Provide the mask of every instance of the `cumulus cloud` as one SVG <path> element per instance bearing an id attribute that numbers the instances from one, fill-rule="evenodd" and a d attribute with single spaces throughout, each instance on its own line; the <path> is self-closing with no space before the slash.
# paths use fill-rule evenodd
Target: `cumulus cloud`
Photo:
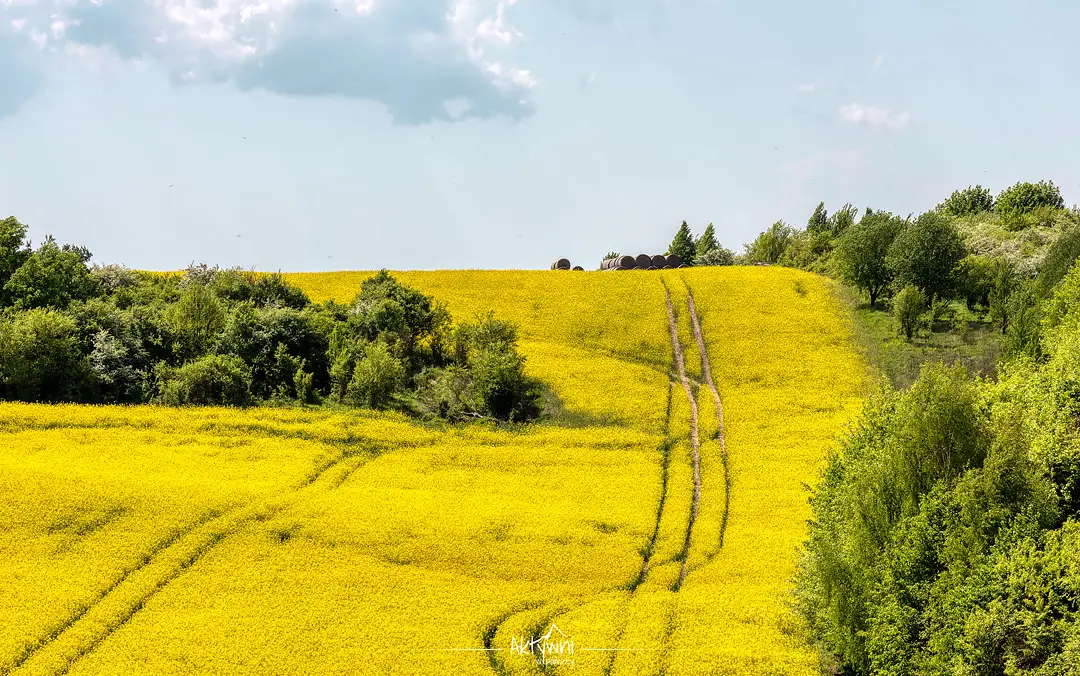
<path id="1" fill-rule="evenodd" d="M 241 90 L 259 89 L 290 96 L 338 96 L 382 102 L 398 124 L 421 124 L 433 121 L 504 116 L 520 120 L 534 112 L 529 90 L 537 83 L 531 73 L 509 62 L 509 51 L 522 34 L 510 22 L 507 11 L 518 0 L 0 0 L 0 19 L 21 20 L 20 37 L 38 49 L 70 54 L 91 49 L 108 50 L 128 61 L 154 60 L 165 66 L 176 84 L 232 83 Z M 449 113 L 447 103 L 453 101 L 456 115 Z"/>
<path id="2" fill-rule="evenodd" d="M 866 124 L 874 128 L 882 128 L 898 130 L 907 126 L 911 120 L 911 115 L 907 112 L 895 112 L 889 109 L 853 103 L 839 107 L 838 114 L 843 121 L 853 124 Z"/>

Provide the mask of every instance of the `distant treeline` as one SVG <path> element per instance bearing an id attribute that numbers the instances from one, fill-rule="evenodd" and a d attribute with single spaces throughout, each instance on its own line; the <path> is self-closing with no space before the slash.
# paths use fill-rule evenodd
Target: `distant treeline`
<path id="1" fill-rule="evenodd" d="M 0 221 L 0 398 L 21 401 L 246 405 L 263 401 L 321 403 L 400 409 L 420 416 L 456 420 L 479 418 L 522 421 L 540 414 L 541 384 L 524 374 L 524 361 L 517 351 L 515 326 L 488 315 L 454 326 L 444 305 L 401 284 L 384 270 L 365 281 L 352 302 L 313 304 L 302 290 L 287 283 L 281 275 L 194 265 L 181 274 L 140 273 L 121 266 L 88 266 L 92 254 L 83 247 L 57 244 L 50 236 L 35 251 L 28 246 L 26 226 L 12 217 Z"/>
<path id="2" fill-rule="evenodd" d="M 1046 182 L 1017 184 L 994 197 L 980 185 L 958 191 L 933 210 L 912 218 L 868 209 L 860 216 L 849 205 L 828 216 L 821 204 L 802 231 L 777 222 L 747 247 L 746 258 L 834 274 L 860 289 L 872 304 L 887 299 L 903 332 L 910 337 L 925 320 L 961 302 L 1005 333 L 1005 351 L 994 378 L 974 378 L 960 367 L 928 362 L 910 389 L 897 391 L 885 383 L 831 457 L 812 498 L 813 515 L 796 582 L 797 606 L 824 654 L 826 673 L 1063 676 L 1080 674 L 1080 263 L 1080 211 L 1065 208 L 1056 185 Z"/>

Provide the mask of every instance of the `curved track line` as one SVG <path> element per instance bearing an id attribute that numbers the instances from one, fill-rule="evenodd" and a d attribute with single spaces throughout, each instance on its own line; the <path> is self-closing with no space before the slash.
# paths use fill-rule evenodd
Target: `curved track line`
<path id="1" fill-rule="evenodd" d="M 684 358 L 678 336 L 678 328 L 670 293 L 665 284 L 665 292 L 670 334 L 678 375 L 689 403 L 691 411 L 691 426 L 690 431 L 693 465 L 693 496 L 681 558 L 681 567 L 679 580 L 673 587 L 672 591 L 678 591 L 685 581 L 687 573 L 687 564 L 694 526 L 698 515 L 701 489 L 700 452 L 698 414 L 697 403 L 686 373 Z"/>
<path id="2" fill-rule="evenodd" d="M 723 547 L 729 516 L 732 483 L 725 440 L 725 434 L 722 403 L 721 398 L 712 375 L 709 357 L 692 291 L 687 285 L 688 301 L 688 306 L 694 334 L 702 364 L 702 372 L 705 383 L 711 392 L 715 401 L 718 428 L 717 436 L 720 446 L 720 457 L 724 475 L 725 496 L 719 537 L 718 550 Z"/>

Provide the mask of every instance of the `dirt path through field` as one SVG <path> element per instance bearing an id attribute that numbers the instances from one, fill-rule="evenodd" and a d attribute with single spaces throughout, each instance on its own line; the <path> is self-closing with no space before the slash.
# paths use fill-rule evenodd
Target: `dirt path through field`
<path id="1" fill-rule="evenodd" d="M 726 447 L 724 429 L 723 409 L 721 398 L 712 375 L 709 357 L 692 291 L 687 285 L 688 301 L 688 307 L 691 319 L 693 331 L 701 359 L 703 379 L 713 396 L 716 408 L 717 422 L 717 437 L 720 447 L 720 455 L 724 476 L 725 494 L 720 530 L 718 549 L 723 547 L 724 538 L 729 515 L 732 483 Z"/>
<path id="2" fill-rule="evenodd" d="M 678 335 L 677 323 L 670 293 L 665 284 L 665 294 L 671 342 L 678 376 L 690 405 L 691 414 L 690 429 L 693 469 L 693 494 L 690 515 L 688 521 L 685 539 L 681 555 L 681 568 L 678 583 L 673 587 L 673 591 L 678 591 L 685 581 L 690 547 L 692 541 L 693 529 L 698 515 L 701 489 L 700 447 L 698 413 L 697 403 L 686 372 L 685 362 Z"/>

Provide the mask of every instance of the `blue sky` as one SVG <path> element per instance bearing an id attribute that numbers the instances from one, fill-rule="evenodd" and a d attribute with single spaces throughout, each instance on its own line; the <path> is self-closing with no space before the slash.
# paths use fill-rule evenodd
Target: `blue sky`
<path id="1" fill-rule="evenodd" d="M 845 202 L 907 214 L 931 208 L 955 188 L 978 182 L 996 191 L 1019 180 L 1054 179 L 1071 205 L 1080 193 L 1080 134 L 1075 133 L 1080 73 L 1080 2 L 937 2 L 609 0 L 0 0 L 0 211 L 28 223 L 35 243 L 48 234 L 90 247 L 98 261 L 169 270 L 197 261 L 274 270 L 482 268 L 542 268 L 561 255 L 593 268 L 606 251 L 662 252 L 684 218 L 698 232 L 711 220 L 724 244 L 735 250 L 778 218 L 802 226 L 821 199 L 831 210 Z"/>

